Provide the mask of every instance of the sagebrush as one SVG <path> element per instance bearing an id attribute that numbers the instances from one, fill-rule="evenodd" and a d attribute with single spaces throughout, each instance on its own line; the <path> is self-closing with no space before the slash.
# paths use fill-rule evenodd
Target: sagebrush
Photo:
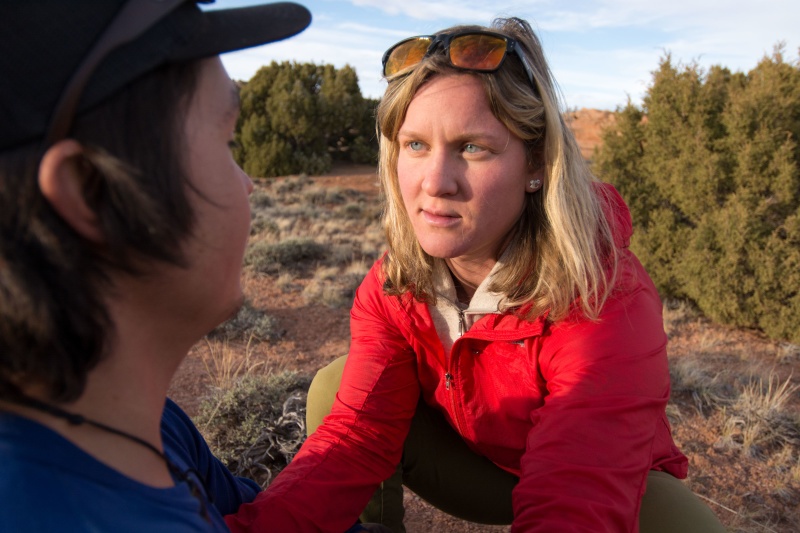
<path id="1" fill-rule="evenodd" d="M 234 474 L 256 480 L 262 487 L 266 487 L 274 476 L 290 462 L 305 438 L 305 404 L 310 378 L 291 372 L 263 375 L 251 374 L 238 381 L 230 389 L 218 391 L 203 402 L 196 422 L 214 453 Z"/>

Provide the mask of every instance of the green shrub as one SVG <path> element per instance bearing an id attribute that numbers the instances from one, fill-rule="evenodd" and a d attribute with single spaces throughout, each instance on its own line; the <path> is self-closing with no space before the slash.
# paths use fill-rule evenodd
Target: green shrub
<path id="1" fill-rule="evenodd" d="M 280 234 L 280 229 L 277 223 L 271 217 L 258 213 L 253 213 L 253 217 L 251 221 L 251 226 L 250 235 L 259 235 L 263 234 L 278 235 Z"/>
<path id="2" fill-rule="evenodd" d="M 260 177 L 282 176 L 302 172 L 313 174 L 323 173 L 330 169 L 334 160 L 357 162 L 377 161 L 377 142 L 374 132 L 374 109 L 378 101 L 362 98 L 355 70 L 349 66 L 338 69 L 330 65 L 317 65 L 310 63 L 273 62 L 258 71 L 241 89 L 241 114 L 235 131 L 239 147 L 233 151 L 235 159 L 249 175 Z"/>
<path id="3" fill-rule="evenodd" d="M 361 203 L 354 203 L 350 202 L 352 203 L 348 203 L 337 210 L 337 215 L 343 218 L 352 220 L 356 220 L 360 219 L 365 216 L 365 209 Z"/>
<path id="4" fill-rule="evenodd" d="M 616 185 L 631 208 L 636 232 L 631 245 L 666 299 L 688 299 L 710 319 L 733 326 L 759 328 L 773 338 L 800 342 L 800 130 L 800 69 L 797 62 L 786 62 L 780 47 L 770 56 L 745 75 L 717 66 L 704 71 L 696 65 L 673 65 L 669 56 L 662 60 L 640 108 L 630 103 L 618 112 L 616 126 L 604 133 L 603 144 L 594 159 L 597 174 Z"/>
<path id="5" fill-rule="evenodd" d="M 307 191 L 304 196 L 304 202 L 317 206 L 332 205 L 339 205 L 344 203 L 348 200 L 346 194 L 341 190 L 337 188 L 322 187 L 318 186 Z"/>
<path id="6" fill-rule="evenodd" d="M 262 487 L 266 487 L 272 478 L 290 462 L 305 438 L 305 400 L 311 378 L 290 372 L 279 374 L 261 375 L 250 375 L 239 381 L 230 389 L 218 392 L 202 403 L 199 415 L 194 419 L 215 455 L 235 474 L 256 480 Z"/>
<path id="7" fill-rule="evenodd" d="M 328 307 L 349 309 L 352 305 L 356 290 L 361 283 L 366 272 L 356 271 L 350 268 L 341 273 L 339 267 L 318 267 L 313 279 L 304 287 L 303 295 L 306 302 L 310 304 L 321 303 Z"/>
<path id="8" fill-rule="evenodd" d="M 281 182 L 276 188 L 276 192 L 280 195 L 284 195 L 301 191 L 307 186 L 314 182 L 309 178 L 307 174 L 301 174 L 281 181 Z"/>
<path id="9" fill-rule="evenodd" d="M 246 301 L 239 310 L 236 315 L 213 330 L 208 336 L 215 337 L 234 338 L 244 340 L 248 340 L 253 337 L 259 340 L 273 340 L 279 338 L 281 335 L 278 322 L 275 318 L 253 307 L 250 303 Z"/>
<path id="10" fill-rule="evenodd" d="M 245 265 L 253 267 L 256 271 L 266 273 L 274 273 L 282 268 L 298 268 L 315 261 L 321 260 L 326 255 L 327 247 L 309 238 L 293 238 L 277 243 L 271 243 L 262 241 L 252 244 L 245 253 Z"/>
<path id="11" fill-rule="evenodd" d="M 273 200 L 269 193 L 259 187 L 258 189 L 254 190 L 250 196 L 250 202 L 251 206 L 255 209 L 262 209 L 270 207 L 274 204 Z"/>

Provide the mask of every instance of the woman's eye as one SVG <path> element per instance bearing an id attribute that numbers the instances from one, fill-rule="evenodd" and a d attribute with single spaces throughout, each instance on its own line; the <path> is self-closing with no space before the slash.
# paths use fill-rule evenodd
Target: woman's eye
<path id="1" fill-rule="evenodd" d="M 413 151 L 419 151 L 423 149 L 423 145 L 421 142 L 417 141 L 412 141 L 406 144 Z"/>
<path id="2" fill-rule="evenodd" d="M 480 152 L 483 149 L 478 146 L 474 144 L 469 143 L 464 146 L 463 150 L 466 152 L 471 154 Z"/>

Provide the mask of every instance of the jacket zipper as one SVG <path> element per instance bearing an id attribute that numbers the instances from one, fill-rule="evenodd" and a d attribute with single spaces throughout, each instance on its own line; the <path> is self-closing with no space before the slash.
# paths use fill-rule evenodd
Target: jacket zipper
<path id="1" fill-rule="evenodd" d="M 450 369 L 452 361 L 452 347 L 450 357 L 448 357 L 447 368 L 444 376 L 445 378 L 445 384 L 446 390 L 450 390 L 452 380 L 454 376 L 450 373 Z M 457 309 L 459 316 L 459 339 L 463 336 L 465 332 L 465 327 L 464 310 L 458 307 Z"/>
<path id="2" fill-rule="evenodd" d="M 459 308 L 459 337 L 456 341 L 451 349 L 450 357 L 448 359 L 448 367 L 445 373 L 445 385 L 446 389 L 450 394 L 451 408 L 455 417 L 456 427 L 457 431 L 462 434 L 463 422 L 461 412 L 457 404 L 455 396 L 451 391 L 451 387 L 454 376 L 450 371 L 453 366 L 454 352 L 455 345 L 463 336 L 466 330 L 466 326 L 464 316 L 464 310 Z"/>
<path id="3" fill-rule="evenodd" d="M 446 372 L 445 377 L 445 384 L 450 400 L 452 412 L 453 413 L 457 432 L 462 435 L 464 435 L 463 429 L 465 426 L 461 409 L 456 399 L 456 396 L 450 387 L 455 388 L 455 383 L 453 383 L 454 377 L 450 372 Z"/>

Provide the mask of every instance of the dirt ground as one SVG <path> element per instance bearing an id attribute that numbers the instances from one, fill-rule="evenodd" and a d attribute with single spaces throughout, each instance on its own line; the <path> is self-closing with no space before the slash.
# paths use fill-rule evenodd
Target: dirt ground
<path id="1" fill-rule="evenodd" d="M 796 347 L 768 340 L 756 332 L 736 330 L 713 325 L 699 318 L 677 317 L 668 325 L 670 365 L 686 367 L 685 363 L 700 361 L 706 385 L 692 387 L 673 381 L 673 396 L 669 411 L 676 442 L 690 460 L 689 486 L 711 507 L 732 532 L 800 532 L 800 460 L 797 456 L 797 441 L 782 460 L 766 454 L 750 456 L 728 445 L 730 421 L 724 408 L 710 406 L 715 394 L 723 395 L 756 376 L 773 376 L 780 382 L 787 380 L 796 386 L 800 375 L 800 352 Z M 251 357 L 274 371 L 295 370 L 308 375 L 348 351 L 349 333 L 348 310 L 306 304 L 299 291 L 284 292 L 273 277 L 247 274 L 243 282 L 254 306 L 277 319 L 283 334 L 278 341 L 262 343 L 251 348 Z M 169 394 L 192 415 L 196 413 L 203 398 L 207 396 L 212 385 L 211 375 L 202 359 L 210 347 L 202 342 L 195 346 L 177 373 Z M 406 493 L 406 525 L 409 533 L 434 531 L 472 533 L 510 530 L 505 526 L 488 526 L 465 522 L 435 510 L 411 492 Z M 353 188 L 366 192 L 378 201 L 374 167 L 335 168 L 329 175 L 312 178 L 317 184 Z M 587 158 L 599 140 L 598 129 L 610 120 L 608 113 L 582 109 L 572 116 L 572 125 Z M 799 424 L 800 394 L 795 389 L 789 398 L 786 408 Z"/>

